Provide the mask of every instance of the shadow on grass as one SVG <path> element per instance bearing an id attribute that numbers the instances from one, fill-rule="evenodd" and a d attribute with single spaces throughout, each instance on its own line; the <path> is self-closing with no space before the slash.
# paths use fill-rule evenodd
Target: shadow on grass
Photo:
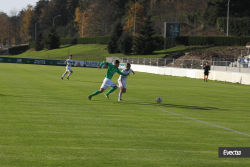
<path id="1" fill-rule="evenodd" d="M 0 94 L 0 98 L 2 95 L 3 97 L 7 96 L 14 97 L 22 97 L 20 96 L 16 96 L 10 95 Z"/>
<path id="2" fill-rule="evenodd" d="M 24 53 L 30 49 L 24 49 L 26 50 L 17 51 L 13 51 L 9 53 L 11 56 L 14 56 Z M 6 56 L 8 56 L 7 54 Z"/>
<path id="3" fill-rule="evenodd" d="M 76 44 L 72 44 L 68 45 L 60 46 L 61 47 L 57 49 L 67 48 L 75 45 Z"/>
<path id="4" fill-rule="evenodd" d="M 217 46 L 213 46 L 199 47 L 192 47 L 190 46 L 189 48 L 177 50 L 171 51 L 166 51 L 168 50 L 164 51 L 163 51 L 159 53 L 152 53 L 152 55 L 167 54 L 171 54 L 182 51 L 182 52 L 187 53 L 185 52 L 190 52 L 195 50 L 196 51 L 200 51 L 211 48 L 215 47 Z M 165 49 L 168 49 L 173 48 L 177 46 L 172 47 L 170 46 Z M 159 49 L 158 51 L 160 51 Z"/>
<path id="5" fill-rule="evenodd" d="M 215 47 L 219 47 L 218 46 L 210 45 L 208 46 L 200 47 L 196 47 L 188 46 L 188 48 L 183 49 L 179 49 L 177 48 L 178 46 L 171 47 L 173 46 L 167 46 L 165 50 L 162 49 L 164 48 L 159 48 L 155 50 L 156 51 L 151 54 L 149 55 L 159 55 L 166 54 L 163 57 L 166 55 L 171 54 L 173 54 L 181 51 L 185 53 L 187 52 L 196 51 L 201 51 Z M 133 55 L 135 56 L 139 56 L 134 54 L 135 53 L 130 53 L 132 54 L 128 55 L 132 57 Z M 170 51 L 167 50 L 172 48 L 176 48 L 174 49 L 176 50 Z M 158 52 L 158 53 L 155 52 L 159 51 Z M 141 55 L 142 57 L 144 56 L 142 55 Z"/>
<path id="6" fill-rule="evenodd" d="M 156 47 L 155 51 L 159 51 L 164 50 L 164 49 L 163 45 L 162 47 L 157 46 L 159 47 Z M 168 49 L 177 47 L 175 46 L 166 46 L 165 50 Z"/>
<path id="7" fill-rule="evenodd" d="M 89 81 L 85 81 L 73 79 L 71 81 L 77 82 L 81 82 L 81 83 L 85 82 L 96 83 L 102 84 L 102 82 L 95 82 Z"/>
<path id="8" fill-rule="evenodd" d="M 222 109 L 214 107 L 204 107 L 188 105 L 180 105 L 172 104 L 156 103 L 150 103 L 144 102 L 146 103 L 130 102 L 126 102 L 126 104 L 132 104 L 146 106 L 144 105 L 156 106 L 167 107 L 180 108 L 191 109 L 202 110 L 206 111 L 215 110 L 225 110 L 227 109 Z M 116 102 L 114 103 L 118 103 L 120 102 Z"/>

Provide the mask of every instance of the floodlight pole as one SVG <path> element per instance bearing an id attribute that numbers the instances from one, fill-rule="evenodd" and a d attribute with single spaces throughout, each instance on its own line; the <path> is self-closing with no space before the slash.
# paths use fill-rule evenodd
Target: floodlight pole
<path id="1" fill-rule="evenodd" d="M 83 36 L 83 31 L 84 19 L 84 15 L 86 11 L 91 11 L 91 9 L 84 11 L 83 15 L 82 28 L 82 38 Z"/>
<path id="2" fill-rule="evenodd" d="M 69 33 L 68 46 L 68 55 L 69 57 L 70 47 L 70 27 L 69 29 Z"/>
<path id="3" fill-rule="evenodd" d="M 54 21 L 56 17 L 60 17 L 62 15 L 58 15 L 54 17 L 53 20 L 53 27 L 55 25 Z"/>
<path id="4" fill-rule="evenodd" d="M 229 27 L 229 6 L 230 0 L 228 0 L 228 4 L 227 17 L 227 35 L 228 37 L 229 29 L 228 31 Z"/>
<path id="5" fill-rule="evenodd" d="M 103 20 L 102 31 L 102 36 L 104 36 L 105 28 L 105 20 Z"/>
<path id="6" fill-rule="evenodd" d="M 9 55 L 9 44 L 10 46 L 9 37 L 9 25 L 8 28 L 8 57 Z"/>

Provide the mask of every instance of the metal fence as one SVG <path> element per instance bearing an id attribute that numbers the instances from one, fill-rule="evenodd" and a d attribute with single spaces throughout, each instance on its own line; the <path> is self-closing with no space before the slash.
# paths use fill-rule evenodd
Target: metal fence
<path id="1" fill-rule="evenodd" d="M 228 67 L 239 68 L 249 68 L 249 73 L 250 71 L 250 61 L 243 60 L 231 59 L 231 61 L 213 61 L 209 60 L 191 59 L 179 59 L 161 58 L 133 58 L 123 57 L 118 59 L 123 63 L 137 64 L 155 66 L 183 68 L 198 69 L 203 69 L 204 66 L 207 62 L 210 67 L 211 65 L 211 70 L 227 71 L 230 68 Z M 224 69 L 220 67 L 224 67 L 226 69 Z M 238 70 L 233 70 L 236 71 L 240 71 Z"/>
<path id="2" fill-rule="evenodd" d="M 198 69 L 202 69 L 206 62 L 209 62 L 211 66 L 211 62 L 213 61 L 204 60 L 192 59 L 180 59 L 162 58 L 131 58 L 123 57 L 119 59 L 122 61 L 120 62 L 134 64 L 138 64 L 154 66 L 165 66 L 170 67 L 185 68 Z"/>

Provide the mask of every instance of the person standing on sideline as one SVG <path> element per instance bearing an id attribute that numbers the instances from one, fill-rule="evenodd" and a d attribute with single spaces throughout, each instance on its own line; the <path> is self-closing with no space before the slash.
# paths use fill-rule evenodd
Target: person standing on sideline
<path id="1" fill-rule="evenodd" d="M 128 76 L 124 76 L 120 75 L 119 79 L 118 77 L 118 82 L 120 89 L 119 95 L 118 97 L 118 101 L 122 101 L 122 93 L 126 93 L 126 87 L 127 89 L 126 83 Z M 122 73 L 129 75 L 131 73 L 134 75 L 135 74 L 133 70 L 132 71 L 130 63 L 127 63 L 126 65 L 126 69 L 122 70 Z"/>
<path id="2" fill-rule="evenodd" d="M 64 74 L 63 74 L 61 78 L 63 81 L 64 76 L 69 72 L 68 76 L 67 77 L 68 81 L 69 80 L 69 76 L 74 72 L 71 70 L 71 65 L 74 65 L 75 63 L 72 59 L 72 55 L 69 55 L 69 59 L 68 59 L 64 62 L 66 65 L 66 70 Z"/>
<path id="3" fill-rule="evenodd" d="M 206 80 L 206 83 L 208 78 L 210 67 L 208 64 L 208 63 L 207 61 L 205 66 L 204 64 L 204 83 Z"/>
<path id="4" fill-rule="evenodd" d="M 102 84 L 99 91 L 97 91 L 92 94 L 88 96 L 88 97 L 90 101 L 92 97 L 101 93 L 106 89 L 109 87 L 112 87 L 105 95 L 106 98 L 109 99 L 109 93 L 110 93 L 117 89 L 118 88 L 119 88 L 116 84 L 111 81 L 111 80 L 113 76 L 116 72 L 121 75 L 125 76 L 127 74 L 122 73 L 118 68 L 120 63 L 117 59 L 114 63 L 114 65 L 111 63 L 106 62 L 102 62 L 98 68 L 100 70 L 103 65 L 107 65 L 108 67 L 107 74 L 106 74 Z"/>

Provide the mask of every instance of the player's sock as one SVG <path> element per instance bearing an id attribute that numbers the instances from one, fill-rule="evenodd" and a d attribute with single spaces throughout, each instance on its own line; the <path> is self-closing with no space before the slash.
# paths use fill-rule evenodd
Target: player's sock
<path id="1" fill-rule="evenodd" d="M 72 74 L 71 71 L 68 75 L 68 77 Z"/>
<path id="2" fill-rule="evenodd" d="M 119 99 L 123 98 L 122 97 L 122 93 L 120 91 L 119 93 Z"/>
<path id="3" fill-rule="evenodd" d="M 116 90 L 116 88 L 112 88 L 105 94 L 108 95 L 111 93 Z"/>
<path id="4" fill-rule="evenodd" d="M 94 93 L 90 95 L 90 97 L 100 94 L 100 91 L 98 91 L 94 92 Z"/>
<path id="5" fill-rule="evenodd" d="M 62 76 L 62 78 L 66 75 L 65 72 Z"/>

